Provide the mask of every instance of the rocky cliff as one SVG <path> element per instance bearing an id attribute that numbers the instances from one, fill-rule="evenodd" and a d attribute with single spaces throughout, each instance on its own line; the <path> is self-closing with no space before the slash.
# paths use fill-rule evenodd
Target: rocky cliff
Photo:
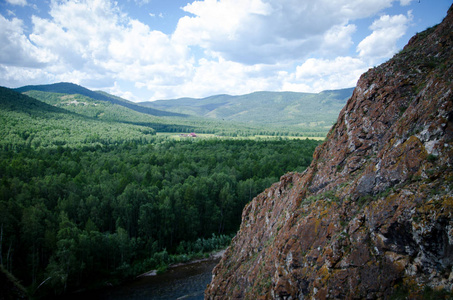
<path id="1" fill-rule="evenodd" d="M 352 96 L 340 114 L 327 139 L 315 152 L 311 166 L 303 174 L 293 173 L 283 176 L 280 181 L 259 195 L 244 208 L 240 230 L 213 273 L 213 278 L 205 293 L 207 299 L 241 298 L 250 299 L 361 299 L 386 299 L 393 295 L 414 298 L 431 293 L 438 295 L 452 290 L 453 274 L 453 60 L 453 6 L 442 23 L 414 36 L 405 48 L 392 59 L 362 75 Z"/>

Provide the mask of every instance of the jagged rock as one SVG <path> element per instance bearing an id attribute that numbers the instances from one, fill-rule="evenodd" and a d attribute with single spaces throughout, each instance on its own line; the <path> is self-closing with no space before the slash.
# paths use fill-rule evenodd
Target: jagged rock
<path id="1" fill-rule="evenodd" d="M 416 297 L 426 288 L 452 290 L 453 278 L 453 63 L 453 6 L 442 23 L 413 37 L 405 48 L 392 59 L 362 75 L 352 96 L 342 111 L 324 143 L 316 149 L 311 166 L 303 174 L 291 173 L 283 176 L 280 181 L 259 195 L 245 207 L 239 232 L 213 272 L 213 278 L 204 295 L 208 299 L 240 298 L 251 299 L 384 299 L 401 290 L 407 291 L 407 297 Z"/>

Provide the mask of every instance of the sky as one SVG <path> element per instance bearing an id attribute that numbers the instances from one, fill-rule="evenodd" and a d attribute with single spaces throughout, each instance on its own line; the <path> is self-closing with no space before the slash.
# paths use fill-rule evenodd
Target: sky
<path id="1" fill-rule="evenodd" d="M 102 90 L 135 102 L 171 99 L 183 97 L 200 98 L 218 94 L 240 95 L 258 91 L 320 92 L 324 90 L 354 87 L 363 72 L 387 60 L 400 51 L 413 35 L 441 22 L 453 1 L 447 0 L 206 0 L 199 1 L 171 0 L 0 0 L 0 85 L 12 88 L 29 85 L 71 82 L 95 90 Z"/>

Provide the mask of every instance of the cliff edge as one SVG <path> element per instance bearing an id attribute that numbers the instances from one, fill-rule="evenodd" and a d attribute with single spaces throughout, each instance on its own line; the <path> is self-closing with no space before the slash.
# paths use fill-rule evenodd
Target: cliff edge
<path id="1" fill-rule="evenodd" d="M 313 163 L 305 172 L 288 174 L 250 202 L 243 211 L 240 230 L 213 273 L 213 278 L 205 293 L 206 299 L 362 299 L 390 298 L 393 294 L 416 299 L 426 293 L 447 293 L 453 289 L 453 85 L 453 5 L 442 23 L 414 36 L 402 51 L 387 62 L 362 74 L 352 96 L 342 111 L 324 143 L 315 150 Z"/>

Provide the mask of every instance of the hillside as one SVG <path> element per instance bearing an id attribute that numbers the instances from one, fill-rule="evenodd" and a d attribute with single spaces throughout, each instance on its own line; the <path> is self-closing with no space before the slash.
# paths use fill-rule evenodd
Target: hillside
<path id="1" fill-rule="evenodd" d="M 96 100 L 105 101 L 125 107 L 138 112 L 147 114 L 155 116 L 174 116 L 183 117 L 184 115 L 148 108 L 134 104 L 134 103 L 109 94 L 104 92 L 98 92 L 92 91 L 83 87 L 72 83 L 68 83 L 62 82 L 63 83 L 58 83 L 46 85 L 32 85 L 21 87 L 14 90 L 21 93 L 32 91 L 36 91 L 56 93 L 73 95 L 78 94 Z"/>
<path id="2" fill-rule="evenodd" d="M 30 115 L 41 116 L 46 114 L 59 113 L 68 113 L 68 111 L 63 110 L 42 102 L 30 97 L 25 96 L 21 96 L 21 94 L 13 90 L 4 87 L 0 87 L 0 109 L 8 111 L 17 111 L 26 113 Z"/>
<path id="3" fill-rule="evenodd" d="M 46 147 L 107 144 L 112 142 L 121 143 L 129 141 L 150 140 L 155 133 L 153 128 L 107 120 L 95 119 L 66 109 L 45 103 L 36 99 L 7 88 L 0 87 L 0 148 L 5 150 L 12 149 L 19 149 L 23 147 Z"/>
<path id="4" fill-rule="evenodd" d="M 141 113 L 121 105 L 115 104 L 109 101 L 99 100 L 79 94 L 58 93 L 33 90 L 22 93 L 24 94 L 54 107 L 56 107 L 91 118 L 102 120 L 126 123 L 139 124 L 147 124 L 150 128 L 156 120 L 160 118 L 145 113 Z"/>
<path id="5" fill-rule="evenodd" d="M 170 100 L 163 100 L 151 102 L 142 102 L 141 105 L 157 109 L 195 116 L 235 121 L 254 124 L 278 125 L 285 126 L 320 127 L 329 130 L 337 116 L 339 112 L 344 106 L 347 100 L 352 94 L 353 88 L 340 90 L 326 91 L 317 94 L 311 93 L 281 92 L 257 92 L 249 94 L 237 96 L 225 95 L 217 95 L 201 99 L 185 98 Z"/>
<path id="6" fill-rule="evenodd" d="M 390 60 L 362 75 L 353 94 L 340 114 L 326 141 L 316 150 L 310 167 L 304 173 L 289 173 L 250 202 L 243 211 L 241 228 L 219 264 L 213 272 L 213 279 L 205 294 L 206 299 L 391 299 L 445 299 L 452 296 L 453 280 L 453 85 L 453 5 L 442 23 L 414 36 L 402 51 Z"/>
<path id="7" fill-rule="evenodd" d="M 60 108 L 67 113 L 68 111 L 96 120 L 129 124 L 147 127 L 163 133 L 186 133 L 190 132 L 205 133 L 227 136 L 250 136 L 265 133 L 263 134 L 275 135 L 276 130 L 280 134 L 284 133 L 288 136 L 288 129 L 274 128 L 255 126 L 251 126 L 237 122 L 211 119 L 189 116 L 185 117 L 165 116 L 156 116 L 136 111 L 124 106 L 112 103 L 108 101 L 99 100 L 80 94 L 58 93 L 45 91 L 31 90 L 22 93 L 31 97 L 49 105 Z M 326 132 L 318 131 L 315 129 L 311 128 L 300 134 L 309 134 L 317 136 L 325 136 Z"/>

